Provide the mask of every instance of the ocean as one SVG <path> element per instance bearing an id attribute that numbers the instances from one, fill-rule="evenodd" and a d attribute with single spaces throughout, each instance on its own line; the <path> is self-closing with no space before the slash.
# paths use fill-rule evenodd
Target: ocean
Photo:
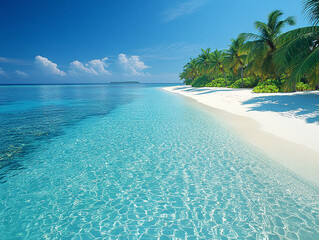
<path id="1" fill-rule="evenodd" d="M 107 85 L 32 85 L 0 86 L 0 239 L 289 239 L 319 239 L 319 189 L 278 164 L 233 132 L 216 116 L 206 108 L 184 97 L 163 90 L 164 84 L 113 84 Z"/>

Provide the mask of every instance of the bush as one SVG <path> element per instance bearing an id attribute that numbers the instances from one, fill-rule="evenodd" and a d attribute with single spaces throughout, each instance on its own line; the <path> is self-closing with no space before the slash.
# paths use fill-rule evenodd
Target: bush
<path id="1" fill-rule="evenodd" d="M 215 79 L 211 82 L 205 85 L 205 87 L 226 87 L 225 79 L 223 78 L 219 78 Z"/>
<path id="2" fill-rule="evenodd" d="M 237 76 L 229 75 L 226 76 L 228 82 L 228 86 L 230 86 L 237 80 Z"/>
<path id="3" fill-rule="evenodd" d="M 205 75 L 203 75 L 198 77 L 192 82 L 191 86 L 194 87 L 203 87 L 210 82 L 209 78 Z"/>
<path id="4" fill-rule="evenodd" d="M 313 88 L 309 86 L 309 84 L 301 82 L 300 82 L 296 84 L 296 90 L 299 91 L 309 91 L 314 90 Z"/>
<path id="5" fill-rule="evenodd" d="M 277 93 L 279 92 L 279 88 L 277 86 L 273 85 L 265 85 L 263 86 L 256 86 L 253 90 L 254 93 Z"/>
<path id="6" fill-rule="evenodd" d="M 188 79 L 184 81 L 185 85 L 191 85 L 193 81 L 192 79 Z"/>
<path id="7" fill-rule="evenodd" d="M 276 81 L 274 81 L 269 79 L 263 82 L 259 82 L 257 86 L 253 89 L 253 92 L 258 93 L 278 93 L 279 91 L 279 89 L 276 84 Z"/>
<path id="8" fill-rule="evenodd" d="M 244 84 L 244 88 L 252 88 L 256 86 L 258 82 L 259 81 L 255 78 L 249 77 L 248 78 L 244 78 L 243 80 Z M 242 79 L 241 78 L 237 80 L 229 87 L 234 88 L 241 88 Z"/>

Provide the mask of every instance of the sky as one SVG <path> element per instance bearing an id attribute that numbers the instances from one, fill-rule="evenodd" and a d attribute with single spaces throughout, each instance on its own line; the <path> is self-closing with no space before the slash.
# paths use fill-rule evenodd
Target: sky
<path id="1" fill-rule="evenodd" d="M 302 0 L 151 0 L 16 0 L 0 0 L 0 84 L 39 84 L 102 83 L 107 83 L 113 81 L 138 81 L 148 83 L 168 83 L 179 82 L 178 75 L 191 56 L 195 57 L 200 53 L 201 48 L 226 49 L 230 43 L 230 38 L 236 38 L 239 33 L 248 32 L 256 33 L 254 26 L 256 20 L 265 21 L 270 12 L 278 9 L 284 12 L 284 17 L 295 16 L 298 24 L 293 28 L 310 25 L 302 14 Z M 284 30 L 291 30 L 290 26 Z"/>

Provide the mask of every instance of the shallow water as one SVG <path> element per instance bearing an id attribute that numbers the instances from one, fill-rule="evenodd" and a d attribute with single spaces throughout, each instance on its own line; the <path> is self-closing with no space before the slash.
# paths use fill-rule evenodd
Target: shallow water
<path id="1" fill-rule="evenodd" d="M 161 90 L 159 85 L 109 85 L 105 86 L 60 86 L 0 87 L 0 182 L 0 239 L 92 239 L 96 238 L 117 239 L 265 239 L 319 239 L 319 190 L 282 167 L 231 132 L 217 119 L 204 109 L 182 97 Z"/>

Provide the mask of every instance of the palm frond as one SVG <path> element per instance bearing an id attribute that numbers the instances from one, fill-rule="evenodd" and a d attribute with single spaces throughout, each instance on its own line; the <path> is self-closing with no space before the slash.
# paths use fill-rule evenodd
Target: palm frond
<path id="1" fill-rule="evenodd" d="M 307 74 L 311 74 L 319 65 L 319 48 L 317 48 L 303 59 L 296 67 L 293 71 L 291 75 L 288 80 L 289 84 L 299 82 L 302 77 Z"/>
<path id="2" fill-rule="evenodd" d="M 256 34 L 250 33 L 242 33 L 238 35 L 241 37 L 247 39 L 255 40 L 260 38 L 260 36 Z"/>
<path id="3" fill-rule="evenodd" d="M 261 34 L 262 35 L 266 35 L 262 37 L 266 38 L 269 32 L 270 32 L 270 28 L 269 27 L 266 23 L 258 21 L 255 22 L 255 27 Z"/>
<path id="4" fill-rule="evenodd" d="M 312 24 L 317 25 L 319 22 L 319 0 L 303 0 L 304 8 L 303 12 L 310 21 Z"/>
<path id="5" fill-rule="evenodd" d="M 300 36 L 295 36 L 292 40 L 288 41 L 279 48 L 276 52 L 274 58 L 274 60 L 277 65 L 281 65 L 284 67 L 286 67 L 296 55 L 296 52 L 309 52 L 311 47 L 313 44 L 313 38 L 309 38 L 309 36 L 305 35 L 298 35 Z"/>
<path id="6" fill-rule="evenodd" d="M 295 25 L 296 23 L 295 17 L 289 16 L 291 17 L 287 17 L 285 20 L 277 22 L 274 29 L 274 37 L 276 37 L 280 34 L 282 30 L 287 24 L 291 26 Z"/>
<path id="7" fill-rule="evenodd" d="M 268 16 L 268 22 L 267 26 L 271 29 L 275 29 L 275 27 L 278 22 L 280 18 L 283 14 L 283 12 L 279 10 L 274 10 L 276 11 L 272 11 Z"/>
<path id="8" fill-rule="evenodd" d="M 311 26 L 309 27 L 305 27 L 292 30 L 285 33 L 281 35 L 276 39 L 276 43 L 281 45 L 294 39 L 302 35 L 313 35 L 314 37 L 318 37 L 319 35 L 319 26 Z"/>

